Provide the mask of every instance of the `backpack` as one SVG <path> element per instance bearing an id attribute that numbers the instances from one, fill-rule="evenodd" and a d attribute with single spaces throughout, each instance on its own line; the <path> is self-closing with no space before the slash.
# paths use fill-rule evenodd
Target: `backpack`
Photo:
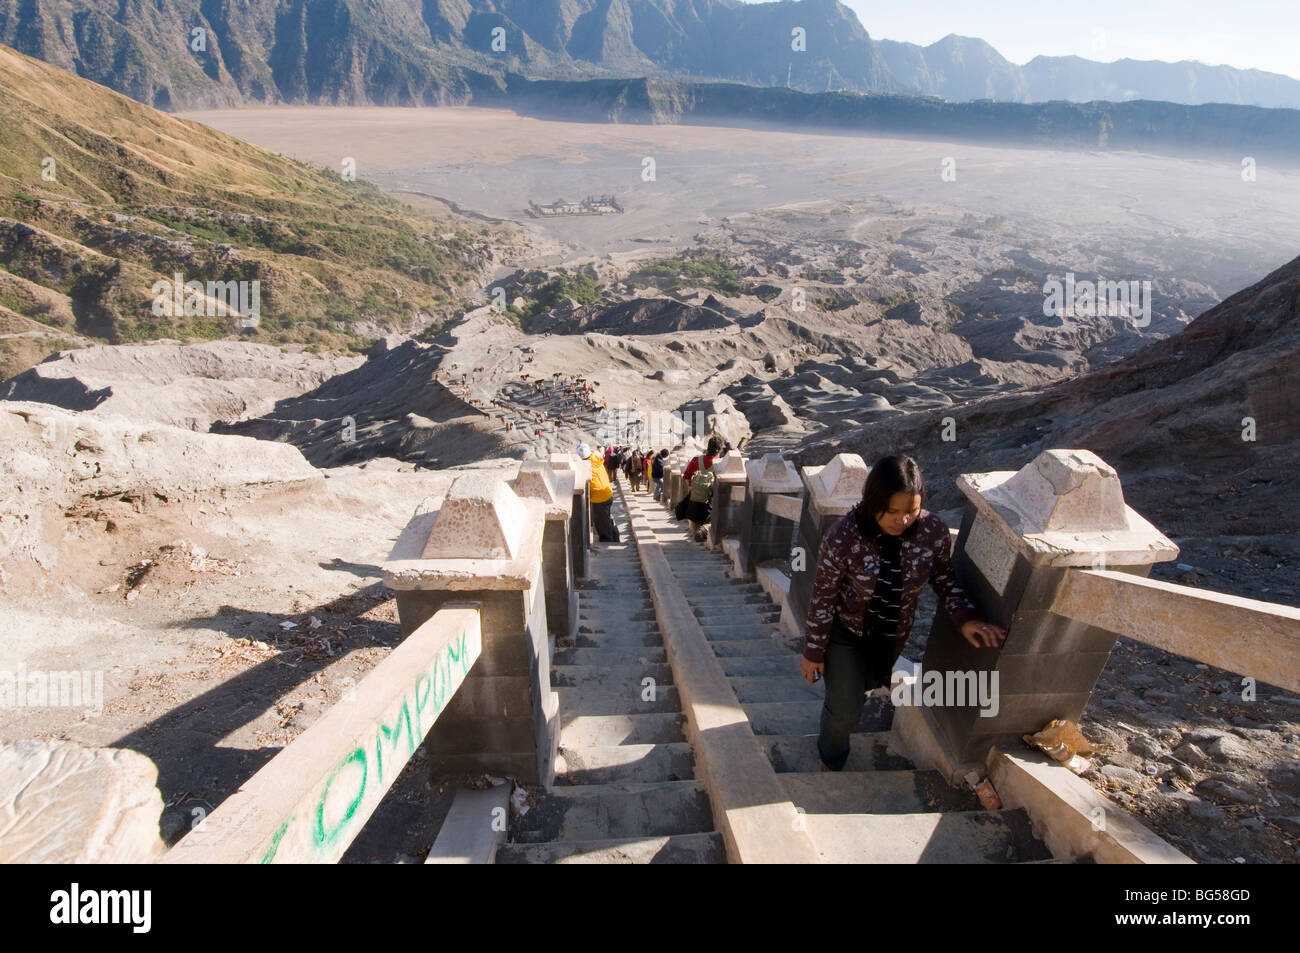
<path id="1" fill-rule="evenodd" d="M 699 468 L 693 477 L 691 484 L 690 497 L 693 502 L 702 503 L 708 503 L 711 499 L 715 481 L 715 475 L 711 469 L 705 469 L 703 463 L 703 456 L 696 458 L 699 462 Z"/>

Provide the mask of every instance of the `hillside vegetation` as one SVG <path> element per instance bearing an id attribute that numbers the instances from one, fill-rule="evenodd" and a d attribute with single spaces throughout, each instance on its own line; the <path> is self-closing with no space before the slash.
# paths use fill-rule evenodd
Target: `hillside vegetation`
<path id="1" fill-rule="evenodd" d="M 461 291 L 476 286 L 501 244 L 515 240 L 519 233 L 451 215 L 431 217 L 385 196 L 372 185 L 262 150 L 201 125 L 161 113 L 94 84 L 0 46 L 0 339 L 0 377 L 9 377 L 56 349 L 91 340 L 125 343 L 167 338 L 187 340 L 241 336 L 265 343 L 296 342 L 318 347 L 358 348 L 385 331 L 423 327 L 444 314 Z M 178 275 L 201 282 L 259 282 L 257 326 L 247 328 L 209 301 L 200 314 L 157 314 L 155 283 Z"/>

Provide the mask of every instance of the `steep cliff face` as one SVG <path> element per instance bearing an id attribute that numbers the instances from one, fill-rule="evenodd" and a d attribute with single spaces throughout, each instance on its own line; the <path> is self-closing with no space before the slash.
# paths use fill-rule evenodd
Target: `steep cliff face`
<path id="1" fill-rule="evenodd" d="M 714 79 L 816 92 L 833 90 L 939 96 L 956 102 L 977 99 L 1024 102 L 1154 99 L 1190 104 L 1211 102 L 1300 108 L 1300 81 L 1276 74 L 1183 62 L 1094 62 L 1075 57 L 1039 57 L 1023 67 L 1009 62 L 983 40 L 950 35 L 926 47 L 872 38 L 854 13 L 837 0 L 745 4 L 736 0 L 273 0 L 170 0 L 164 5 L 125 0 L 0 0 L 0 42 L 160 108 L 204 108 L 250 101 L 403 105 L 465 103 L 476 89 L 511 72 L 537 79 L 649 76 Z"/>

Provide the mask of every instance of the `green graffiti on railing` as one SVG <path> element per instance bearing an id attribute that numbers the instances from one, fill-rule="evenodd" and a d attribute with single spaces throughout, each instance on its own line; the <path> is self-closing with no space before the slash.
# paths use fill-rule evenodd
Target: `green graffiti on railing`
<path id="1" fill-rule="evenodd" d="M 404 696 L 391 726 L 381 719 L 375 732 L 374 755 L 376 768 L 373 780 L 366 746 L 358 746 L 348 753 L 333 769 L 322 788 L 311 813 L 313 818 L 312 841 L 316 854 L 322 855 L 330 851 L 351 826 L 364 799 L 371 781 L 382 788 L 385 775 L 385 746 L 391 756 L 397 749 L 404 729 L 407 741 L 407 759 L 412 756 L 427 730 L 442 712 L 460 678 L 468 672 L 470 663 L 467 633 L 463 628 L 437 656 L 428 670 L 421 672 L 414 682 L 409 696 Z M 326 805 L 336 780 L 352 763 L 359 763 L 361 768 L 351 800 L 340 820 L 326 824 Z M 292 822 L 292 817 L 278 829 L 262 862 L 270 862 L 274 857 L 282 837 Z"/>
<path id="2" fill-rule="evenodd" d="M 279 847 L 280 842 L 286 832 L 295 818 L 292 817 L 282 823 L 273 836 L 269 848 L 260 861 L 261 864 L 267 864 L 271 863 Z"/>
<path id="3" fill-rule="evenodd" d="M 423 714 L 424 706 L 428 703 L 431 693 L 431 680 L 427 672 L 422 672 L 416 681 L 414 688 L 415 713 L 416 725 L 424 726 Z M 426 689 L 422 697 L 421 693 L 421 685 Z"/>
<path id="4" fill-rule="evenodd" d="M 314 841 L 317 849 L 322 851 L 332 846 L 351 820 L 364 797 L 369 773 L 366 754 L 362 748 L 356 748 L 333 769 L 323 788 L 315 809 Z M 330 830 L 326 832 L 324 815 L 329 792 L 334 781 L 342 770 L 350 764 L 359 761 L 362 768 L 360 781 L 355 795 L 341 819 Z"/>
<path id="5" fill-rule="evenodd" d="M 414 754 L 416 747 L 416 742 L 411 723 L 410 708 L 406 700 L 404 699 L 393 729 L 389 728 L 382 720 L 376 730 L 375 745 L 376 762 L 378 771 L 378 781 L 382 784 L 384 778 L 383 739 L 390 739 L 390 748 L 394 748 L 402 733 L 402 726 L 404 721 L 408 745 L 408 757 Z"/>

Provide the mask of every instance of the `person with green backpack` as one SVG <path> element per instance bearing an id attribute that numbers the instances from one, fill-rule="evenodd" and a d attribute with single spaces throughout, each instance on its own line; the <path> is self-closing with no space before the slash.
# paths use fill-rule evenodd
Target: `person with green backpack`
<path id="1" fill-rule="evenodd" d="M 712 470 L 713 464 L 720 454 L 721 442 L 716 436 L 710 438 L 705 453 L 692 459 L 683 473 L 683 478 L 688 488 L 684 510 L 684 517 L 689 520 L 694 539 L 698 542 L 703 542 L 707 536 L 706 526 L 711 518 L 711 499 L 716 477 Z"/>

